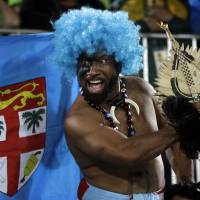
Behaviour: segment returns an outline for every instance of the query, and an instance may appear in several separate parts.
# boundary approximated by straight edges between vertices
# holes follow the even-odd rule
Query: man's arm
[[[135,165],[143,163],[156,157],[168,147],[177,140],[177,136],[173,128],[167,125],[166,125],[161,129],[159,131],[148,134],[136,136],[129,138],[122,137],[123,133],[97,123],[92,119],[92,112],[86,114],[88,115],[83,117],[79,116],[71,116],[66,119],[65,124],[65,130],[67,134],[67,141],[72,145],[84,153],[90,158],[97,161],[102,161],[112,165],[124,167],[131,168]]]

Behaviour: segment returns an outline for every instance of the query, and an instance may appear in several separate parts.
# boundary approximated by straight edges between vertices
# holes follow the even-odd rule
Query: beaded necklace
[[[128,137],[132,136],[135,134],[135,130],[133,124],[133,117],[130,109],[130,105],[124,101],[129,98],[128,97],[125,83],[124,83],[123,79],[120,79],[120,90],[119,94],[115,99],[111,101],[111,104],[117,106],[115,107],[120,107],[126,109],[127,118],[128,130]],[[110,113],[111,112],[106,111],[102,106],[100,106],[88,101],[88,104],[93,108],[102,113],[105,119],[109,122],[109,126],[114,129],[117,130],[118,130],[118,128],[116,124],[114,122],[113,118]]]

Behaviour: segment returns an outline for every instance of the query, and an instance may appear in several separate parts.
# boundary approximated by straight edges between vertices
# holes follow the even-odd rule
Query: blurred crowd
[[[62,13],[67,11],[71,9],[79,8],[83,6],[87,6],[100,9],[117,10],[124,10],[128,12],[131,19],[141,26],[141,31],[145,33],[154,32],[160,32],[161,30],[157,24],[161,21],[168,23],[173,33],[187,33],[200,34],[200,0],[0,0],[0,28],[14,28],[48,30],[52,30],[51,22],[56,21]]]

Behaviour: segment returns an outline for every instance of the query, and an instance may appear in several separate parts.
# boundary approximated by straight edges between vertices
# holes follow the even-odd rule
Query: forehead
[[[88,54],[84,53],[82,54],[81,54],[79,58],[79,62],[83,60],[93,61],[104,60],[108,60],[114,62],[115,62],[114,56],[105,54],[106,53],[97,53],[90,55],[86,55]]]
[[[87,55],[86,53],[82,53],[79,57],[78,59],[77,68],[77,73],[80,69],[85,68],[89,68],[93,65],[96,65],[95,62],[99,63],[100,65],[105,67],[106,66],[112,68],[113,68],[118,72],[116,73],[120,73],[122,65],[121,63],[116,61],[114,55],[108,55],[104,53],[96,53],[92,55]]]

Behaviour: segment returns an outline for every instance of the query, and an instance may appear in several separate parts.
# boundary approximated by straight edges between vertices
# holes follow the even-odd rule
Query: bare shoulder
[[[155,91],[153,87],[153,86],[143,79],[139,77],[135,76],[127,76],[125,77],[124,77],[127,83],[128,88],[131,89],[132,89],[141,93],[152,96],[155,95]]]
[[[92,132],[87,130],[89,127],[90,129],[90,130],[95,127],[96,129],[97,124],[99,124],[101,120],[99,116],[95,111],[95,110],[88,106],[87,102],[85,102],[81,97],[77,99],[68,112],[65,119],[65,123],[64,125],[65,131],[68,137],[72,135],[73,135],[73,137],[77,136],[79,137],[85,133],[89,133]]]

